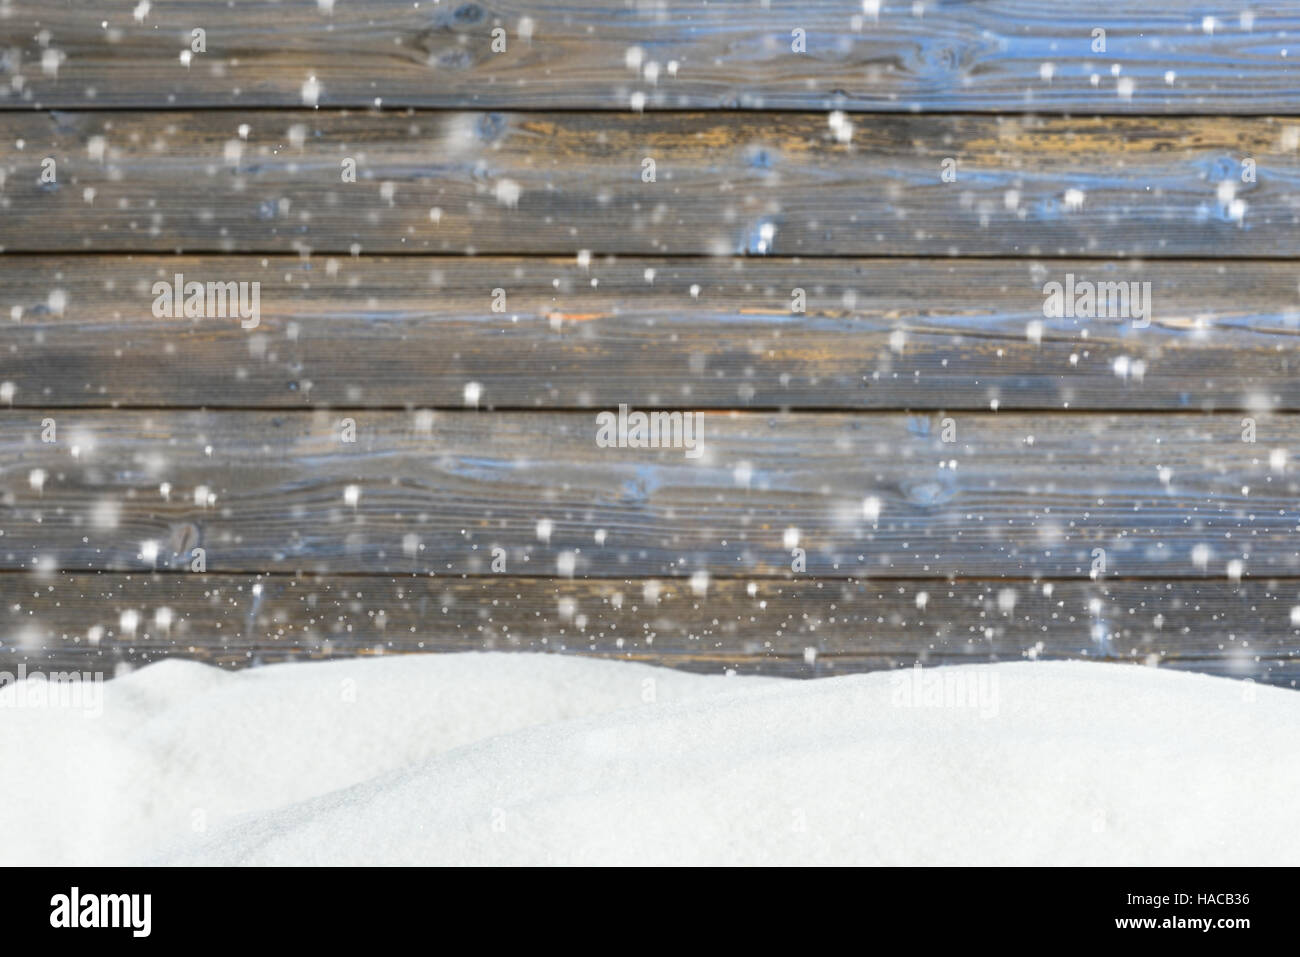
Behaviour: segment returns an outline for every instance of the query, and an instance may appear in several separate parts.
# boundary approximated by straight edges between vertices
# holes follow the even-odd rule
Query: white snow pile
[[[280,665],[233,673],[194,663],[165,661],[104,684],[101,716],[70,708],[17,706],[18,684],[0,690],[0,806],[8,823],[0,864],[210,863],[223,864],[1289,864],[1300,858],[1294,807],[1300,788],[1300,693],[1170,670],[1076,662],[1024,662],[876,673],[811,681],[691,675],[632,663],[529,654],[460,654]]]

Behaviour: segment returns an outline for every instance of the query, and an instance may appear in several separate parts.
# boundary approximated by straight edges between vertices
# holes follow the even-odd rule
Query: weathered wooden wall
[[[739,109],[1119,113],[1263,113],[1294,110],[1296,89],[1288,58],[1300,29],[1300,10],[1289,2],[1102,0],[803,0],[797,2],[564,0],[560,3],[484,0],[291,0],[233,3],[217,0],[156,3],[136,20],[136,0],[113,3],[107,19],[78,0],[6,0],[0,20],[0,45],[12,73],[23,67],[28,82],[0,93],[17,104],[49,108],[298,106],[310,98],[322,107],[400,107],[625,110],[640,92],[646,109]],[[207,52],[181,61],[196,28],[205,29]],[[506,31],[506,50],[493,52],[491,31]],[[805,32],[806,53],[791,50],[796,28]],[[1093,30],[1106,30],[1106,51],[1095,51]]]
[[[214,2],[105,4],[0,2],[0,666],[112,668],[177,653],[233,665],[300,657],[491,648],[602,654],[694,668],[813,675],[923,663],[1058,656],[1126,660],[1296,684],[1300,651],[1300,286],[1299,4],[1086,2],[610,3]],[[704,454],[597,447],[595,412],[618,408],[704,410]],[[261,284],[260,320],[155,318],[152,284],[175,277]],[[1150,282],[1151,319],[1043,317],[1044,284],[1065,279]],[[207,47],[182,60],[200,27]]]

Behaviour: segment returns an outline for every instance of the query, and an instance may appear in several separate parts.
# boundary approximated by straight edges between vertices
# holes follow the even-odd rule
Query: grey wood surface
[[[608,109],[756,109],[1117,113],[1246,113],[1296,111],[1295,37],[1300,30],[1300,12],[1290,3],[1111,0],[929,0],[802,0],[798,3],[672,0],[632,4],[579,0],[542,4],[505,0],[412,3],[407,0],[290,0],[230,3],[214,0],[155,2],[138,18],[134,2],[89,10],[78,0],[7,0],[0,21],[3,73],[24,82],[0,84],[0,104],[12,107],[158,107],[369,106]],[[195,27],[205,29],[205,52],[193,53]]]
[[[683,448],[602,448],[594,413],[176,411],[97,410],[55,414],[56,443],[41,441],[50,417],[26,410],[0,414],[0,493],[6,504],[0,568],[130,571],[190,567],[192,548],[203,547],[207,571],[485,574],[495,548],[503,549],[508,573],[541,576],[786,576],[802,548],[806,574],[824,578],[1073,577],[1195,578],[1296,576],[1299,572],[1300,419],[1288,414],[1255,418],[1253,443],[1240,415],[970,413],[954,416],[949,432],[931,414],[700,413],[700,457]]]
[[[238,111],[0,113],[0,166],[6,177],[0,200],[0,245],[6,251],[556,254],[879,256],[1291,257],[1299,254],[1300,117],[1066,117],[880,114],[841,119],[825,113],[362,112]],[[56,182],[41,181],[44,159],[56,161]],[[945,161],[951,161],[956,180],[944,181]]]
[[[25,255],[0,257],[0,381],[12,385],[9,406],[36,409],[63,407],[464,408],[467,385],[477,383],[483,409],[671,408],[991,410],[1161,410],[1300,410],[1296,349],[1300,336],[1300,300],[1294,266],[1287,262],[1027,260],[938,260],[594,258],[583,266],[575,258],[313,257]],[[155,319],[151,286],[180,272],[188,280],[261,282],[259,326],[245,330],[237,319]],[[1072,274],[1081,282],[1150,282],[1150,326],[1130,318],[1044,318],[1044,286]],[[492,311],[492,289],[506,289],[508,312]],[[803,290],[805,312],[793,312],[796,290]]]
[[[520,651],[597,655],[719,672],[729,670],[811,677],[890,667],[1073,658],[1186,668],[1286,685],[1296,677],[1300,635],[1290,610],[1300,606],[1300,590],[1294,582],[998,581],[933,581],[714,580],[703,595],[675,579],[552,580],[496,574],[469,579],[452,576],[274,576],[133,573],[119,576],[77,573],[32,581],[23,575],[0,574],[0,617],[11,637],[0,667],[114,671],[170,656],[194,657],[227,667],[305,658],[457,651]]]
[[[1073,656],[1193,669],[1296,687],[1300,594],[1300,391],[1295,346],[1300,319],[1300,103],[1294,67],[1300,12],[1293,4],[1020,0],[605,3],[188,0],[89,7],[73,0],[0,0],[0,671],[20,663],[118,669],[177,654],[230,666],[306,657],[494,648],[621,656],[687,668],[817,676],[910,664]],[[596,414],[620,407],[702,414],[704,451],[600,447]],[[259,283],[258,319],[156,317],[154,283],[180,275],[203,283]],[[1044,315],[1049,282],[1150,283],[1147,314]]]

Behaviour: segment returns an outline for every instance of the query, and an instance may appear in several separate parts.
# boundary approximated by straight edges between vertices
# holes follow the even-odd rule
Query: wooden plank
[[[0,669],[67,667],[104,670],[178,655],[230,666],[359,655],[472,651],[533,651],[611,656],[700,669],[814,676],[922,664],[1071,658],[1157,664],[1266,680],[1294,680],[1300,660],[1300,629],[1291,620],[1291,609],[1300,606],[1300,581],[1112,582],[897,581],[889,582],[717,580],[703,599],[682,582],[670,580],[583,581],[524,578],[434,579],[413,576],[300,578],[146,573],[111,575],[62,574],[48,580],[0,574],[0,608],[8,640],[0,648]]]
[[[1292,4],[1224,0],[1213,5],[1173,0],[1156,9],[1142,0],[1055,2],[1032,0],[917,5],[909,0],[813,0],[777,6],[734,0],[701,4],[686,0],[633,4],[596,0],[568,0],[562,5],[529,3],[289,0],[234,5],[218,0],[140,5],[122,2],[89,14],[78,0],[7,0],[0,9],[0,49],[5,49],[0,104],[49,107],[298,106],[306,99],[327,106],[399,106],[626,109],[639,97],[646,107],[915,110],[982,110],[1093,113],[1239,113],[1295,110],[1294,42],[1300,15]],[[182,63],[196,27],[205,29],[205,51]],[[505,50],[494,53],[492,30],[505,31]],[[795,52],[795,29],[805,31],[805,52]],[[1105,52],[1095,49],[1097,29],[1105,30]]]
[[[994,401],[1003,409],[1300,409],[1296,355],[1300,301],[1291,264],[1270,262],[1154,261],[1135,264],[1097,261],[672,259],[542,259],[146,257],[90,256],[0,257],[0,316],[18,319],[0,322],[0,384],[8,383],[12,406],[404,407],[463,407],[467,383],[477,383],[481,408],[633,407],[988,410]],[[195,280],[261,282],[259,326],[245,330],[238,321],[156,319],[151,284],[178,273]],[[1121,318],[1043,318],[1043,284],[1071,276],[1090,282],[1150,282],[1150,327]],[[510,313],[493,313],[491,289],[506,289]],[[791,313],[794,289],[805,290],[806,313]]]
[[[594,576],[788,576],[802,548],[806,574],[821,577],[1088,577],[1094,573],[1129,578],[1274,576],[1298,574],[1300,418],[1262,415],[1244,430],[1241,415],[962,414],[946,426],[927,415],[701,413],[697,459],[685,448],[610,448],[597,445],[598,419],[592,413],[316,413],[27,410],[0,416],[0,567],[11,569],[128,570],[189,567],[193,547],[206,549],[206,570],[431,574],[443,577],[492,573],[493,549],[501,548],[507,574]],[[355,420],[356,442],[346,442],[346,419]],[[53,419],[56,443],[41,441]]]
[[[816,114],[362,113],[216,111],[203,113],[0,113],[1,245],[5,251],[371,252],[701,255],[926,255],[1287,257],[1300,254],[1300,119],[1171,117],[1076,118],[878,115],[843,121]],[[41,183],[43,159],[55,159],[57,182]],[[956,181],[941,180],[944,160],[955,160]],[[655,160],[655,182],[643,182],[644,160]],[[356,161],[356,183],[342,181],[348,160]]]

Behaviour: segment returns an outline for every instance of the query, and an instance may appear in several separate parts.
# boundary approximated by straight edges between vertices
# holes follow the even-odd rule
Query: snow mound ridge
[[[1288,760],[1300,729],[1300,694],[1226,679],[1126,665],[1073,662],[1025,662],[860,675],[806,682],[705,678],[711,692],[523,727],[418,758],[362,783],[251,817],[166,853],[171,863],[271,864],[1253,864],[1293,863],[1300,855],[1300,836],[1291,823],[1300,765]],[[615,682],[628,664],[519,656],[508,663],[572,671],[578,683],[593,667]],[[451,667],[487,680],[500,656],[460,656]]]
[[[0,843],[0,865],[122,864],[150,857],[172,844],[200,840],[241,815],[268,811],[355,785],[455,748],[528,727],[627,708],[646,708],[731,687],[740,680],[690,674],[631,663],[546,655],[494,653],[408,656],[285,664],[235,672],[189,661],[165,660],[103,684],[98,709],[21,707],[22,682],[0,690],[0,808],[24,824]],[[784,683],[779,679],[744,679],[744,687]]]

